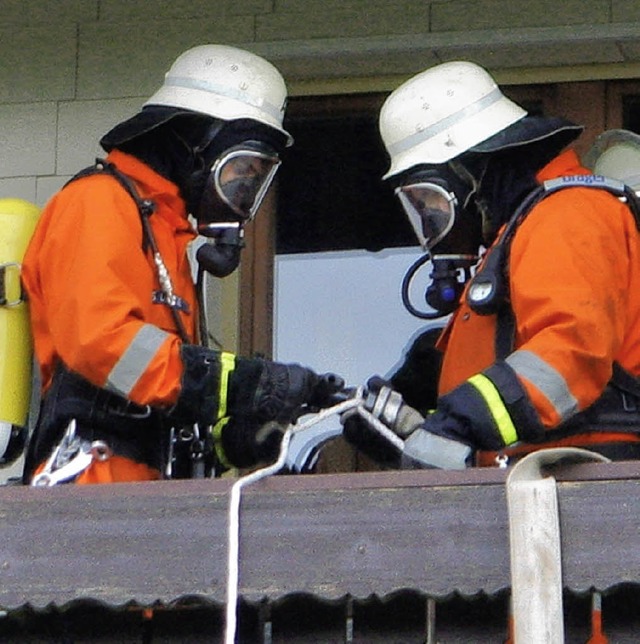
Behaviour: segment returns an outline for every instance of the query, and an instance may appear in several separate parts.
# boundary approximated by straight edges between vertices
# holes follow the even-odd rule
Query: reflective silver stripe
[[[236,90],[227,86],[183,76],[166,76],[164,86],[172,86],[181,88],[201,90],[236,100],[262,110],[275,118],[280,121],[283,113],[282,109],[270,103],[263,98],[249,95],[247,92]]]
[[[106,388],[127,397],[169,335],[154,325],[146,324],[140,329],[107,378]]]
[[[467,468],[467,462],[473,450],[465,444],[420,429],[416,429],[405,442],[401,458],[402,468],[409,469],[416,463],[423,467],[433,467],[448,470],[459,470]]]
[[[436,136],[457,123],[478,113],[492,105],[503,98],[503,94],[497,86],[493,91],[479,99],[472,104],[462,109],[435,123],[431,126],[414,133],[388,146],[389,155],[393,156],[408,149],[421,142]]]
[[[519,350],[507,357],[506,361],[518,375],[524,377],[540,390],[550,402],[562,420],[566,420],[578,411],[578,405],[577,401],[571,392],[565,380],[559,372],[534,353],[526,350]]]
[[[600,175],[567,175],[544,181],[543,185],[547,191],[553,191],[559,188],[570,187],[590,187],[594,186],[612,190],[617,193],[623,193],[625,184],[621,181]]]

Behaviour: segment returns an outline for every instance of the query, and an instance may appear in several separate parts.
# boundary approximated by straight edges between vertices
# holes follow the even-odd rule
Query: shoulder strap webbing
[[[136,205],[141,219],[143,234],[143,251],[150,249],[153,257],[161,290],[157,296],[157,301],[169,307],[180,336],[184,342],[189,342],[185,327],[179,315],[178,309],[188,311],[188,306],[186,302],[174,293],[168,271],[161,257],[149,219],[155,210],[155,204],[152,200],[141,198],[132,180],[116,168],[113,164],[98,158],[95,164],[80,171],[65,183],[64,187],[73,181],[96,174],[105,173],[113,177],[125,190],[130,196]]]
[[[572,187],[583,187],[600,189],[608,192],[619,198],[624,199],[634,218],[638,230],[640,233],[640,198],[631,187],[621,181],[600,175],[568,175],[545,181],[542,185],[544,190],[544,197],[561,189]]]
[[[604,190],[625,201],[634,218],[637,229],[640,233],[640,199],[632,188],[620,181],[599,175],[567,175],[545,181],[527,195],[510,220],[498,243],[505,245],[505,264],[503,268],[505,284],[508,285],[508,269],[509,247],[517,229],[535,205],[548,196],[563,189],[573,187],[584,187]],[[513,345],[515,337],[515,322],[512,309],[508,301],[501,306],[498,316],[495,346],[497,359],[503,359],[513,351]]]
[[[153,213],[155,209],[155,205],[153,201],[148,199],[142,199],[132,181],[112,164],[103,159],[97,158],[94,165],[82,169],[64,184],[63,188],[75,181],[82,178],[99,174],[108,174],[114,178],[122,186],[132,199],[136,205],[141,218],[143,229],[143,249],[145,252],[151,243],[149,226],[144,223]]]

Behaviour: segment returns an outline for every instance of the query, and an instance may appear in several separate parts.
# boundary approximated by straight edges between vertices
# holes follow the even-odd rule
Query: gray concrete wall
[[[282,69],[293,94],[391,89],[409,74],[445,59],[465,57],[485,65],[512,82],[543,77],[561,69],[565,78],[585,71],[596,76],[635,76],[640,55],[640,4],[633,0],[540,0],[534,3],[521,0],[300,0],[92,0],[3,0],[0,10],[0,196],[23,197],[40,205],[76,170],[91,162],[99,150],[96,141],[105,130],[137,109],[161,82],[163,73],[179,53],[190,46],[210,42],[241,44],[268,57]]]

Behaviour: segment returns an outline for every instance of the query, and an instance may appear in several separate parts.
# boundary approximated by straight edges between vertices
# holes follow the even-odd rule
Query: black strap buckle
[[[152,302],[155,304],[162,304],[168,306],[172,309],[182,311],[188,314],[190,313],[190,308],[188,303],[184,299],[177,295],[173,294],[170,295],[160,290],[154,290],[152,296]]]
[[[637,400],[634,396],[624,391],[621,391],[622,405],[625,412],[633,413],[638,411]]]

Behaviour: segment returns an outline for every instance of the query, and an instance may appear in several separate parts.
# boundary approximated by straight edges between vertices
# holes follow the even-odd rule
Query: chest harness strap
[[[133,182],[112,164],[102,159],[96,159],[95,165],[82,170],[73,177],[67,184],[83,177],[101,173],[109,174],[122,186],[131,197],[136,205],[139,212],[143,230],[143,250],[150,249],[156,269],[160,290],[153,293],[153,302],[166,305],[170,310],[180,336],[184,342],[190,342],[182,320],[179,314],[179,310],[189,314],[189,304],[174,292],[173,285],[169,272],[159,250],[150,222],[150,218],[156,207],[152,200],[141,198]]]

